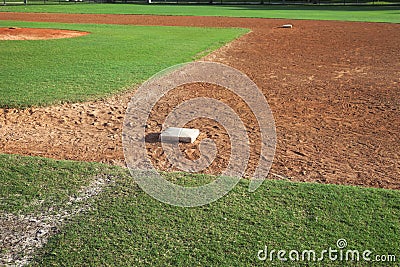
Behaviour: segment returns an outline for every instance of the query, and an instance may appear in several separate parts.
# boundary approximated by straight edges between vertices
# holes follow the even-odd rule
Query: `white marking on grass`
[[[107,176],[99,176],[87,186],[81,189],[76,196],[71,196],[68,201],[66,207],[60,207],[54,206],[50,207],[45,211],[38,214],[18,215],[5,213],[0,215],[0,265],[13,266],[23,266],[30,263],[34,256],[36,250],[43,247],[51,236],[59,232],[60,227],[64,224],[66,220],[81,213],[90,209],[90,205],[87,201],[91,198],[97,195],[108,185],[114,182],[113,176],[105,175]]]

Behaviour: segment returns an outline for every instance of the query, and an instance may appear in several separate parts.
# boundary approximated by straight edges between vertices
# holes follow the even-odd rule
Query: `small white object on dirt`
[[[161,133],[160,138],[161,141],[166,142],[177,142],[192,143],[196,140],[200,133],[201,132],[197,129],[183,128],[169,127]]]
[[[291,24],[285,24],[280,27],[282,28],[293,28],[293,25]]]

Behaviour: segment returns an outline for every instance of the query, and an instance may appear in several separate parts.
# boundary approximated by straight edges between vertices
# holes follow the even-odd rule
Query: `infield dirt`
[[[23,28],[10,27],[6,28],[0,28],[0,40],[40,40],[53,39],[70,38],[77,37],[89,34],[88,32],[84,32],[68,30],[52,29],[28,28]]]
[[[399,153],[400,149],[400,55],[399,50],[400,24],[262,19],[253,19],[210,17],[111,15],[99,15],[0,13],[0,20],[37,21],[77,23],[107,23],[112,24],[229,27],[251,28],[251,32],[207,56],[203,60],[220,62],[236,68],[249,76],[263,92],[274,114],[277,133],[277,146],[272,172],[292,180],[400,189]],[[21,110],[13,109],[0,109],[0,152],[49,157],[53,158],[103,162],[122,165],[124,161],[121,140],[122,125],[126,106],[133,94],[135,90],[106,100]],[[227,103],[245,118],[248,134],[257,141],[259,135],[256,123],[227,91],[203,84],[183,87],[164,97],[155,108],[149,121],[148,133],[155,133],[160,130],[163,119],[173,105],[194,96],[210,95]],[[206,137],[217,139],[218,155],[214,163],[207,169],[206,173],[218,173],[224,169],[229,158],[229,139],[222,127],[208,120],[197,120],[189,125],[199,128],[202,133],[199,140]],[[160,169],[169,170],[171,166],[165,159],[160,143],[154,140],[148,143],[148,153]],[[198,140],[195,144],[181,145],[189,159],[198,157]],[[256,141],[251,147],[251,157],[248,167],[249,176],[258,162]],[[295,25],[292,29],[276,28],[287,23]]]

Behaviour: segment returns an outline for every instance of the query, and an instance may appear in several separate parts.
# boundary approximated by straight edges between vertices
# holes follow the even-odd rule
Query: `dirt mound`
[[[89,32],[85,32],[69,30],[54,29],[34,28],[25,28],[10,27],[6,28],[0,28],[0,40],[36,40],[55,39],[70,38],[77,37],[89,34]]]

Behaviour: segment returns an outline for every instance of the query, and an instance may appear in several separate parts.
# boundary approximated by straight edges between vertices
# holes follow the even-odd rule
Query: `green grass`
[[[256,253],[266,245],[271,249],[301,250],[312,249],[319,251],[331,247],[336,249],[336,240],[344,238],[349,242],[349,249],[370,250],[377,254],[393,254],[400,255],[400,246],[398,238],[400,233],[400,192],[393,191],[340,186],[297,183],[282,181],[266,181],[264,185],[254,193],[247,192],[248,181],[242,181],[230,194],[216,202],[206,206],[195,208],[181,208],[169,206],[156,201],[138,189],[130,178],[121,180],[98,200],[96,210],[76,218],[73,223],[65,227],[60,235],[54,237],[35,262],[40,266],[56,266],[60,265],[79,266],[89,261],[92,266],[233,266],[253,266],[259,264]],[[200,178],[195,175],[182,178],[192,180]],[[337,262],[332,266],[343,266],[342,262]],[[324,266],[331,265],[328,260]]]
[[[96,175],[100,175],[109,174],[118,175],[119,171],[112,167],[95,163],[64,161],[58,161],[42,158],[15,156],[17,155],[0,155],[0,212],[26,213],[39,212],[52,205],[62,205],[67,200],[69,196],[76,194],[79,189],[94,179]]]
[[[93,199],[92,209],[74,218],[39,252],[34,264],[38,266],[150,266],[240,266],[269,265],[269,261],[259,262],[256,253],[267,245],[269,249],[301,250],[312,249],[319,253],[322,249],[336,248],[336,241],[344,237],[348,243],[347,249],[371,250],[374,254],[393,254],[400,258],[400,244],[398,238],[400,234],[400,191],[343,186],[268,180],[254,193],[247,192],[248,180],[242,180],[228,195],[209,205],[193,208],[174,207],[156,201],[140,190],[125,169],[98,164],[51,160],[40,158],[0,155],[0,172],[2,207],[3,211],[18,213],[35,200],[46,199],[60,204],[79,187],[101,172],[115,175],[117,181]],[[181,173],[168,174],[169,179],[182,184],[196,184],[197,180],[212,179],[206,176]],[[324,266],[344,266],[343,262],[324,261]],[[289,266],[280,262],[275,258],[274,264],[278,266]],[[307,266],[322,266],[312,262]]]
[[[65,39],[25,41],[0,41],[0,97],[0,107],[23,107],[82,101],[104,97],[114,93],[123,91],[140,83],[164,68],[180,63],[194,60],[203,55],[205,51],[210,52],[244,33],[249,30],[239,29],[172,27],[155,27],[139,26],[72,24],[40,23],[0,21],[0,27],[10,27],[8,26],[70,29],[91,32],[91,34],[82,37]]]
[[[121,4],[74,4],[70,5],[38,5],[18,6],[0,6],[0,11],[29,12],[45,12],[68,13],[112,14],[141,14],[164,15],[215,16],[242,17],[275,18],[298,19],[325,20],[360,21],[375,22],[383,22],[400,23],[400,10],[399,6],[301,6],[264,5],[266,6],[256,5],[217,6],[209,5],[143,5]]]

